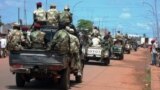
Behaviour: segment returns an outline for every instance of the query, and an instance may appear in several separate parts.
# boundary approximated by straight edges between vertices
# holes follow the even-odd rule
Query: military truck
[[[123,41],[121,40],[114,39],[114,44],[111,49],[111,58],[117,58],[115,59],[123,60],[124,58],[124,52]]]
[[[110,61],[109,50],[107,50],[103,51],[103,47],[99,46],[93,46],[89,47],[83,52],[86,53],[85,56],[85,62],[89,62],[89,60],[94,60],[99,61],[104,65],[109,65],[110,63]]]
[[[70,74],[74,74],[77,82],[81,84],[83,75],[81,76],[78,75],[78,71],[71,67],[72,60],[71,60],[69,55],[63,54],[61,54],[55,51],[48,51],[44,49],[23,49],[25,50],[17,51],[10,51],[9,58],[10,71],[14,74],[16,74],[16,83],[17,87],[24,87],[26,82],[29,82],[31,79],[40,80],[38,79],[42,80],[48,78],[52,80],[54,80],[56,79],[60,81],[60,87],[65,90],[69,90],[68,89],[70,86]],[[41,31],[45,32],[46,34],[45,38],[47,42],[50,42],[52,39],[54,35],[57,30],[56,28],[49,26],[43,26],[41,29]],[[83,61],[81,61],[83,67]],[[82,69],[82,75],[83,73],[83,68]]]

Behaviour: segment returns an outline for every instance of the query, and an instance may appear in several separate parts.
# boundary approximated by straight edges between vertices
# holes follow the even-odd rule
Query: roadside
[[[160,90],[160,66],[159,68],[157,64],[157,66],[152,66],[150,65],[151,61],[151,55],[152,54],[148,53],[149,51],[148,49],[147,53],[147,58],[148,56],[147,60],[146,67],[147,65],[146,70],[145,85],[145,87],[146,85],[145,90]]]

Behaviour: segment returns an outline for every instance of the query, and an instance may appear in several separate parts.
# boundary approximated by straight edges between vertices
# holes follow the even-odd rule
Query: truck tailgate
[[[19,52],[15,51],[11,51],[9,57],[10,65],[15,64],[31,65],[64,65],[66,60],[63,59],[67,56],[65,55],[59,54],[52,52],[53,53],[49,52],[48,52],[44,50],[24,50],[22,51],[17,51]]]

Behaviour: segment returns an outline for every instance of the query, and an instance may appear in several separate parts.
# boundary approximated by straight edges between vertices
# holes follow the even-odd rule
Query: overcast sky
[[[36,7],[36,2],[40,1],[41,2],[43,3],[43,7],[46,11],[48,9],[50,4],[54,2],[57,6],[58,11],[62,11],[65,5],[69,5],[73,14],[74,20],[74,24],[77,24],[77,20],[82,19],[88,19],[93,21],[95,25],[99,26],[102,28],[108,28],[112,33],[113,29],[121,30],[124,33],[140,34],[141,35],[144,33],[148,34],[146,35],[152,37],[153,33],[152,28],[154,19],[152,13],[149,11],[153,9],[148,5],[143,3],[144,1],[150,3],[151,5],[153,4],[153,0],[26,0],[27,21],[28,24],[30,24],[33,22],[32,18],[33,18],[32,14],[34,10]],[[4,23],[17,22],[18,14],[18,6],[21,9],[20,16],[23,21],[24,17],[24,0],[0,0],[0,15],[2,16],[2,20]],[[157,5],[160,6],[160,3],[157,3]],[[158,6],[158,10],[160,10]]]

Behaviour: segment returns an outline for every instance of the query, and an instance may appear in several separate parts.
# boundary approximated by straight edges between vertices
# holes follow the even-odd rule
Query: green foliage
[[[78,21],[78,25],[76,26],[80,29],[78,30],[82,30],[80,31],[88,29],[88,33],[89,32],[91,31],[93,26],[93,22],[89,20],[81,19],[79,20]]]

